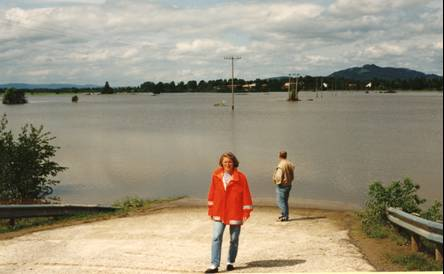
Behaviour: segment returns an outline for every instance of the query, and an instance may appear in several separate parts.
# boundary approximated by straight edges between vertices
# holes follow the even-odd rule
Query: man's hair
[[[285,151],[280,151],[279,153],[279,157],[283,159],[286,159],[287,157],[287,152]]]
[[[227,152],[223,153],[220,157],[219,161],[219,165],[222,167],[223,166],[222,164],[223,158],[228,158],[232,160],[233,161],[233,165],[236,169],[239,165],[239,162],[236,157],[232,152]]]

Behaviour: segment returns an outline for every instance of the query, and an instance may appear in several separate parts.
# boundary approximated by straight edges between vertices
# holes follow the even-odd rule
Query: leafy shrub
[[[55,156],[56,149],[60,148],[49,144],[56,137],[51,137],[49,132],[43,132],[43,125],[37,128],[32,125],[26,124],[16,138],[11,131],[6,129],[8,123],[5,114],[0,121],[0,203],[21,203],[40,202],[45,201],[45,198],[53,192],[53,186],[60,182],[51,178],[66,169],[50,159]]]
[[[20,90],[13,89],[11,88],[12,89],[7,89],[4,95],[2,100],[3,104],[23,104],[27,103],[27,100],[26,100],[24,91]]]
[[[115,207],[119,207],[123,209],[121,210],[128,210],[136,208],[140,208],[144,206],[145,205],[145,201],[142,199],[138,197],[126,197],[126,198],[120,201],[115,202],[113,205]]]
[[[429,220],[434,221],[442,220],[443,219],[442,210],[441,212],[442,204],[438,201],[434,201],[433,205],[420,215],[421,217]]]
[[[370,237],[383,238],[387,236],[383,228],[387,223],[387,219],[385,211],[387,207],[392,207],[399,208],[408,213],[421,213],[420,205],[426,202],[426,200],[419,197],[416,192],[421,187],[417,184],[415,184],[408,178],[406,178],[402,181],[395,181],[385,188],[381,182],[374,182],[369,187],[368,199],[365,205],[364,211],[359,214],[361,218],[362,227],[364,231]],[[421,216],[428,219],[437,218],[442,215],[439,202],[435,202],[436,203]]]

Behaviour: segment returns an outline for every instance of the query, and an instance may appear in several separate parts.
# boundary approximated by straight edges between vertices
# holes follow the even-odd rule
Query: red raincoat
[[[251,196],[246,176],[235,168],[232,175],[231,181],[227,185],[226,191],[223,182],[224,169],[220,167],[213,172],[212,179],[208,195],[208,215],[214,219],[212,220],[220,221],[227,225],[241,225],[244,219],[247,219],[250,215],[250,213],[253,209]]]

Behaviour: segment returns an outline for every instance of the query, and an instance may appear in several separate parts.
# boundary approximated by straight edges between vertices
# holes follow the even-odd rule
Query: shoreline
[[[332,211],[348,211],[357,212],[363,208],[354,204],[348,203],[344,203],[335,201],[304,199],[299,198],[293,199],[290,198],[289,203],[289,207],[295,209],[321,210]],[[275,198],[261,197],[253,198],[253,207],[277,207]],[[186,198],[175,202],[187,206],[207,206],[207,200],[203,198],[191,197]]]

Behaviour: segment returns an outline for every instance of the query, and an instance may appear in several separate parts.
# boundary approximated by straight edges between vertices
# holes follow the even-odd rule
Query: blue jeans
[[[291,188],[291,185],[280,185],[280,184],[276,186],[277,202],[278,206],[281,210],[281,216],[282,216],[286,219],[290,218],[289,217],[289,210],[288,201]]]
[[[223,222],[213,221],[212,249],[211,252],[211,264],[216,267],[219,267],[221,258],[221,250],[223,237],[223,233],[226,225]],[[237,255],[239,238],[241,227],[240,225],[230,225],[230,244],[228,258],[228,263],[234,264]]]

